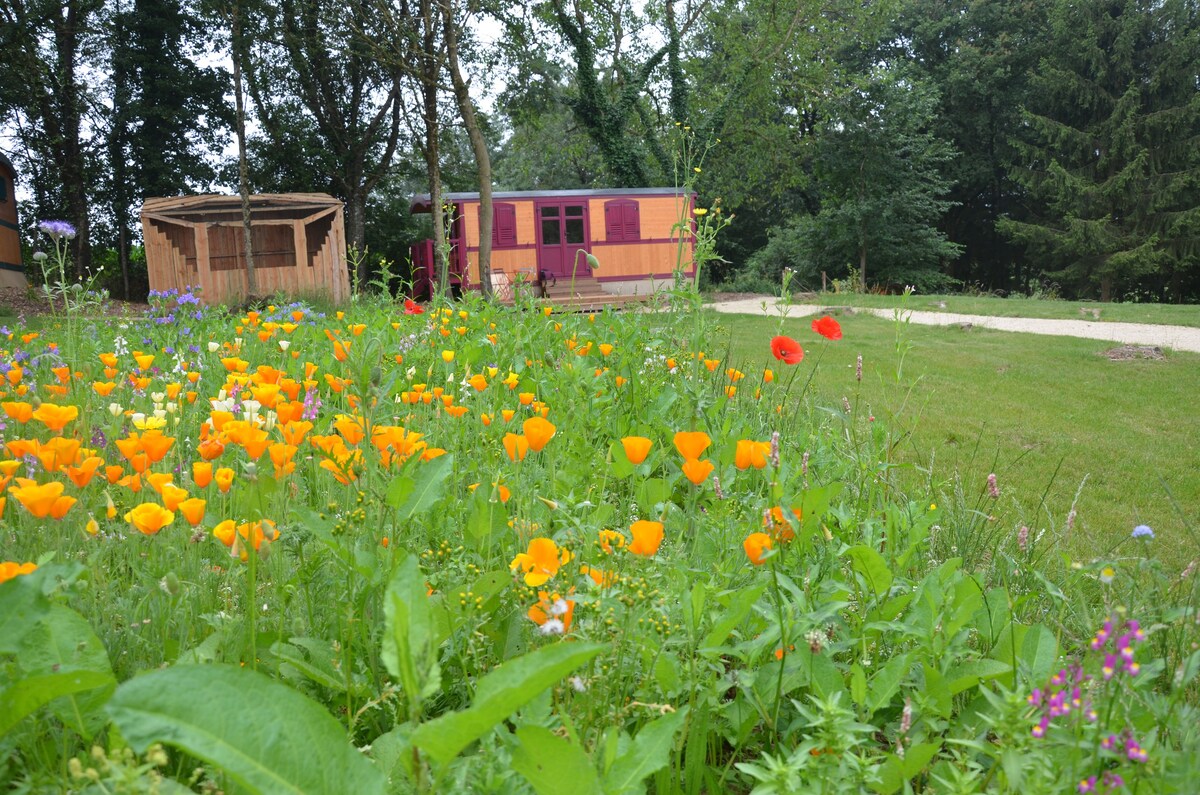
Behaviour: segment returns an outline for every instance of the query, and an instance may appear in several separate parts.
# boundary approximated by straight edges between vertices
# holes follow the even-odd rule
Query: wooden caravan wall
[[[535,212],[533,199],[495,199],[494,203],[505,203],[514,205],[516,220],[516,247],[493,248],[491,263],[493,272],[537,271]],[[480,241],[479,216],[479,204],[475,202],[463,202],[463,218],[467,249],[468,271],[472,285],[480,283],[478,249]]]
[[[337,303],[348,300],[350,293],[349,277],[344,258],[345,245],[344,222],[340,205],[314,212],[302,218],[254,221],[251,232],[258,294],[264,296],[280,293],[298,298],[321,295]],[[246,298],[246,281],[243,226],[235,221],[199,222],[172,218],[160,212],[152,216],[142,216],[150,285],[153,290],[181,289],[193,285],[201,287],[200,297],[206,304],[239,303]]]
[[[15,191],[15,174],[10,174],[4,166],[0,164],[0,286],[13,287],[27,287],[23,266]]]
[[[602,280],[617,279],[635,279],[656,274],[660,276],[671,273],[676,267],[679,259],[679,231],[674,228],[684,214],[686,198],[674,195],[656,196],[635,195],[627,197],[616,196],[591,199],[588,206],[591,219],[592,252],[602,265],[593,275]],[[640,242],[607,243],[604,208],[607,201],[619,198],[628,198],[637,201],[639,208]],[[682,255],[682,265],[685,270],[691,270],[691,245],[689,241]]]
[[[679,256],[677,224],[686,211],[690,219],[690,202],[677,195],[623,195],[615,194],[587,200],[592,243],[587,247],[600,261],[601,267],[594,275],[602,280],[615,279],[635,279],[656,274],[660,276],[671,273],[676,267]],[[494,272],[537,271],[535,198],[504,198],[495,201],[513,204],[516,212],[517,247],[492,249],[492,268]],[[604,208],[607,201],[626,198],[638,201],[641,242],[607,243]],[[468,271],[471,284],[479,284],[478,251],[480,239],[478,201],[461,201],[468,262]],[[691,245],[689,241],[682,256],[684,270],[691,270]]]

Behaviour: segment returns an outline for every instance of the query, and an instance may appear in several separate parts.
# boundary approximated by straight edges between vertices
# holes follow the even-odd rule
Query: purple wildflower
[[[75,227],[67,221],[59,220],[44,220],[39,223],[39,229],[56,241],[62,239],[69,240],[75,237],[77,233]]]

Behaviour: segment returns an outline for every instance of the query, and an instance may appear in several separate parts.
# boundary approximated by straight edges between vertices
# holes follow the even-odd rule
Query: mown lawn
[[[813,298],[797,298],[795,303],[816,303],[829,307],[845,306],[883,308],[895,308],[903,306],[915,310],[985,315],[990,316],[1088,320],[1176,325],[1200,328],[1200,306],[1140,303],[1104,303],[1088,301],[1044,300],[1024,297],[1003,298],[959,295],[928,295],[914,294],[906,298],[898,296],[822,293]]]
[[[1158,535],[1165,558],[1182,566],[1200,554],[1194,535],[1200,512],[1200,472],[1196,467],[1200,436],[1193,409],[1200,386],[1200,356],[1172,352],[1165,360],[1112,361],[1101,355],[1112,343],[974,329],[904,326],[901,340],[911,345],[897,381],[897,325],[891,321],[861,315],[840,317],[845,337],[839,342],[809,347],[794,388],[798,393],[814,362],[819,362],[811,387],[823,402],[840,405],[843,396],[856,401],[855,358],[861,353],[865,364],[859,405],[906,435],[898,447],[899,459],[910,465],[903,480],[912,486],[931,476],[939,492],[950,493],[959,477],[968,499],[983,492],[989,472],[997,473],[1007,511],[1036,529],[1062,526],[1078,491],[1077,521],[1066,546],[1077,556],[1088,558],[1127,538],[1134,525],[1148,523]],[[720,318],[732,363],[748,372],[765,365],[786,377],[787,367],[771,358],[768,342],[779,331],[776,319],[727,315]],[[782,333],[810,341],[809,317],[785,321]],[[1045,508],[1037,515],[1044,492]]]

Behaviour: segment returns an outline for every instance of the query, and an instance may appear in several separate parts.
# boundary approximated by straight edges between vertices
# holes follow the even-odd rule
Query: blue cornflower
[[[1142,524],[1135,527],[1132,532],[1132,538],[1142,538],[1151,539],[1155,538],[1155,534],[1150,526]]]

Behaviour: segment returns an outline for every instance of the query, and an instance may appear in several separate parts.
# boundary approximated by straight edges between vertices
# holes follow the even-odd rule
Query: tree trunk
[[[76,230],[76,236],[71,243],[76,275],[81,277],[91,271],[90,229],[83,148],[81,139],[82,117],[82,104],[81,89],[76,80],[76,64],[79,59],[80,21],[78,3],[68,2],[65,17],[56,16],[55,33],[57,63],[62,72],[60,83],[63,94],[60,105],[62,130],[60,173],[63,181],[63,199],[70,219]]]
[[[121,52],[121,45],[127,33],[122,5],[118,1],[115,14],[112,45],[113,85],[113,101],[112,121],[109,142],[109,161],[112,171],[112,213],[117,229],[117,252],[122,284],[122,298],[129,301],[129,235],[127,218],[131,202],[128,186],[126,139],[130,88],[128,60]]]
[[[1112,298],[1113,283],[1114,281],[1112,275],[1102,275],[1100,281],[1101,292],[1100,301],[1106,303],[1111,302]]]
[[[362,184],[356,184],[346,187],[345,220],[348,247],[356,249],[360,252],[365,252],[365,214],[368,191]],[[370,276],[370,268],[366,257],[362,255],[359,259],[358,271],[356,276],[358,285],[365,285]]]
[[[860,292],[865,293],[867,290],[867,250],[865,232],[860,235],[859,256],[859,286]]]
[[[430,191],[430,208],[433,222],[435,271],[437,275],[437,292],[442,295],[449,287],[448,253],[445,249],[446,235],[442,205],[442,189],[440,171],[440,132],[437,102],[438,80],[440,69],[436,38],[437,28],[434,16],[433,0],[420,0],[420,11],[422,26],[421,66],[420,71],[426,144],[423,148]]]
[[[232,9],[231,33],[233,76],[235,92],[236,132],[238,145],[239,181],[239,193],[241,198],[242,222],[246,276],[247,299],[254,302],[259,296],[253,257],[253,245],[247,156],[246,149],[245,112],[241,65],[244,53],[241,31],[240,6],[235,2]]]
[[[474,106],[460,68],[458,57],[458,42],[453,4],[453,0],[441,0],[448,67],[457,104],[472,147],[477,166],[480,202],[479,219],[480,238],[478,250],[480,287],[483,294],[490,296],[492,292],[490,264],[494,218],[492,196],[492,173],[489,152],[477,119]]]

